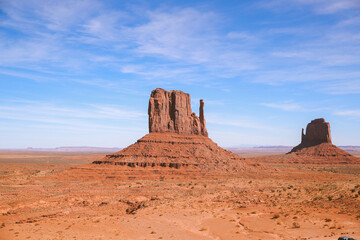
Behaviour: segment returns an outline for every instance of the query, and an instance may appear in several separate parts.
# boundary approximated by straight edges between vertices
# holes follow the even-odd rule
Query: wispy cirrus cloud
[[[344,116],[352,117],[360,119],[360,110],[356,109],[354,110],[345,110],[335,111],[334,115],[335,113],[335,115]]]
[[[289,1],[275,0],[273,1],[265,1],[255,4],[258,7],[277,12],[286,13],[297,16],[302,19],[307,19],[300,24],[287,25],[283,27],[269,28],[263,31],[262,35],[274,41],[282,41],[285,37],[288,41],[278,45],[269,53],[269,57],[271,64],[265,61],[262,66],[276,65],[278,70],[274,70],[274,67],[269,70],[260,69],[253,79],[256,82],[283,85],[295,83],[302,83],[311,82],[317,87],[312,89],[313,90],[329,94],[350,94],[359,93],[356,83],[360,77],[357,69],[360,65],[360,61],[359,57],[360,51],[360,36],[358,31],[354,28],[360,21],[358,13],[360,9],[360,2],[356,0],[333,0],[327,1],[295,0]],[[308,22],[314,15],[319,18],[326,18],[328,14],[332,14],[333,22]],[[293,21],[298,22],[297,17]],[[348,86],[353,85],[353,88]]]
[[[227,79],[241,76],[249,76],[246,81],[283,85],[294,82],[316,82],[320,85],[317,90],[333,94],[333,80],[346,85],[355,81],[357,73],[348,69],[330,69],[334,67],[353,67],[360,64],[359,34],[348,27],[359,18],[350,14],[347,20],[342,19],[329,26],[320,25],[274,28],[252,32],[242,29],[227,31],[222,30],[222,15],[212,10],[205,11],[194,8],[170,8],[148,9],[137,12],[130,8],[119,10],[110,9],[105,3],[94,0],[84,0],[74,3],[67,1],[12,1],[4,3],[1,8],[5,14],[2,26],[22,34],[22,38],[13,39],[4,33],[0,35],[1,64],[8,67],[29,68],[40,73],[51,71],[61,74],[83,73],[94,72],[98,69],[106,69],[127,76],[138,76],[145,82],[149,80],[164,84],[181,81],[186,84],[205,83],[211,86],[220,79]],[[281,0],[262,2],[267,7],[284,5],[284,8],[310,7],[316,15],[321,13],[316,9],[323,9],[323,12],[332,13],[357,8],[356,1],[320,1],[294,0],[286,4]],[[262,52],[262,45],[274,43],[284,34],[297,40],[278,45]],[[123,77],[116,80],[109,80],[105,86],[125,83],[129,78]],[[97,84],[99,77],[88,80],[79,80],[78,82]],[[355,91],[344,87],[337,93],[346,94]]]
[[[289,101],[289,102],[271,103],[262,103],[259,105],[271,108],[279,109],[285,111],[298,111],[303,109],[299,104]]]
[[[263,1],[256,4],[256,6],[265,7],[263,8],[271,9],[275,11],[287,11],[291,9],[296,8],[300,10],[304,7],[310,8],[314,13],[319,14],[334,14],[342,11],[351,10],[358,8],[360,8],[360,3],[356,0],[319,0],[315,1],[311,0],[273,0],[269,1]]]
[[[203,78],[204,73],[227,77],[236,75],[242,72],[258,68],[256,57],[248,51],[248,46],[253,46],[255,37],[245,31],[224,35],[219,33],[221,16],[211,11],[200,11],[194,8],[170,8],[155,10],[146,10],[141,16],[130,9],[122,11],[108,9],[105,5],[95,0],[84,0],[70,7],[70,1],[51,1],[47,3],[40,1],[32,1],[28,3],[17,1],[4,5],[3,9],[7,18],[2,25],[23,34],[24,38],[15,42],[11,40],[1,42],[0,49],[6,56],[0,62],[5,66],[27,67],[29,63],[35,68],[40,64],[44,67],[56,69],[60,72],[67,71],[85,71],[90,68],[103,67],[126,74],[132,74],[165,79],[177,78],[181,75],[184,80],[198,79]],[[140,24],[134,20],[134,14],[142,19]],[[93,51],[93,46],[102,51]],[[6,40],[7,36],[0,37],[1,40]]]
[[[127,110],[123,107],[118,105],[109,105],[89,104],[81,105],[78,107],[61,106],[54,104],[36,101],[13,100],[4,104],[0,105],[0,119],[12,119],[30,121],[28,120],[34,121],[54,123],[68,123],[70,124],[76,120],[102,119],[123,120],[142,120],[146,119],[146,114],[132,110]]]
[[[216,114],[207,114],[206,121],[208,123],[212,125],[221,125],[234,127],[250,129],[262,130],[266,130],[271,131],[275,129],[271,127],[257,121],[257,120],[247,117],[242,116],[240,117],[236,117],[232,116],[231,119],[228,117],[221,116],[223,117],[221,117]]]

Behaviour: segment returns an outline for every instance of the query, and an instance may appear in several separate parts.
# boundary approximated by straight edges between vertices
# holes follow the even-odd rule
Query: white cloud
[[[335,115],[346,116],[358,118],[360,118],[360,110],[340,110],[342,111],[337,111],[334,113]]]
[[[275,11],[285,11],[291,9],[301,9],[301,7],[307,7],[311,9],[314,13],[319,14],[335,14],[343,11],[356,9],[360,8],[360,2],[357,0],[315,0],[317,1],[311,0],[273,0],[269,1],[267,0],[255,5],[259,7],[263,7]]]
[[[302,0],[297,0],[301,3],[309,4],[314,5],[314,10],[316,13],[323,14],[333,14],[342,11],[351,9],[360,8],[360,2],[357,0],[322,0],[318,1]]]
[[[89,69],[103,67],[126,74],[142,75],[145,79],[167,80],[167,82],[182,80],[190,84],[194,82],[208,80],[207,75],[229,78],[236,76],[245,71],[256,69],[258,60],[249,49],[255,46],[256,37],[244,31],[240,32],[219,33],[221,16],[211,11],[202,11],[192,8],[169,8],[158,10],[147,10],[136,14],[132,10],[116,11],[109,9],[103,4],[93,0],[84,0],[71,5],[71,1],[33,1],[29,2],[13,1],[6,4],[2,7],[7,16],[1,25],[24,35],[21,39],[12,39],[12,35],[0,35],[0,51],[3,53],[0,58],[0,63],[7,67],[28,68],[35,69],[42,73],[51,69],[62,73],[85,72]],[[142,21],[135,21],[138,17]]]
[[[231,126],[235,127],[246,128],[262,130],[267,130],[271,131],[274,130],[273,128],[258,122],[256,120],[252,119],[247,119],[243,117],[238,117],[234,116],[228,117],[223,116],[221,117],[214,114],[207,114],[206,118],[206,122],[215,125],[220,125]]]
[[[302,109],[303,108],[299,105],[295,103],[289,102],[283,102],[279,103],[261,103],[260,105],[272,108],[280,109],[284,111],[297,111]]]
[[[324,86],[323,85],[321,90],[322,90],[325,92],[332,94],[360,94],[360,72],[357,77],[358,78],[349,78],[349,80],[339,81],[331,82],[328,84]],[[346,79],[346,76],[344,76],[344,79]]]
[[[2,25],[9,26],[14,26],[15,28],[27,33],[36,34],[41,34],[45,31],[54,31],[61,32],[66,31],[76,26],[90,17],[100,9],[102,9],[102,5],[99,1],[93,0],[81,0],[77,1],[65,0],[60,1],[54,0],[31,0],[23,1],[15,0],[13,1],[8,1],[2,2],[1,7],[2,11],[8,15],[9,19],[3,22]]]
[[[131,110],[124,109],[124,107],[116,105],[108,105],[88,104],[81,107],[58,106],[53,104],[34,101],[28,101],[16,100],[5,105],[0,105],[0,119],[15,119],[19,120],[43,122],[65,124],[73,124],[74,122],[101,119],[124,120],[142,120],[146,118],[146,114]]]
[[[108,8],[105,4],[94,0],[73,1],[9,1],[1,7],[7,15],[1,25],[25,35],[21,40],[13,39],[5,34],[0,35],[1,66],[35,70],[31,73],[11,73],[7,70],[8,75],[21,75],[37,81],[52,77],[40,75],[52,71],[57,79],[65,77],[84,84],[120,91],[131,89],[122,87],[130,75],[141,76],[142,83],[148,84],[150,79],[153,84],[157,83],[166,85],[181,81],[186,84],[205,84],[212,87],[222,79],[237,77],[243,81],[250,81],[271,84],[285,84],[295,82],[322,82],[316,89],[329,93],[348,93],[358,92],[357,88],[344,87],[356,82],[360,74],[353,70],[332,68],[341,67],[356,66],[360,64],[359,34],[345,27],[358,19],[350,16],[347,22],[341,21],[333,26],[306,26],[277,28],[254,32],[240,30],[227,32],[222,30],[223,16],[213,11],[205,11],[194,8],[182,8],[143,9],[139,12],[127,9],[116,11]],[[318,1],[292,0],[286,7],[301,5],[311,7],[314,11],[321,6],[325,7],[324,12],[334,12],[357,7],[354,1]],[[75,78],[74,73],[86,73],[104,67],[125,76],[116,80],[107,80],[94,78],[83,80]],[[275,44],[280,34],[287,34],[298,39],[284,46]],[[269,6],[278,6],[286,2],[277,0],[268,3]],[[262,44],[274,44],[271,51],[263,50]],[[35,79],[35,71],[39,72],[39,78]],[[291,67],[287,67],[288,62],[294,63]],[[340,85],[338,92],[334,85]],[[252,76],[243,80],[248,74]]]

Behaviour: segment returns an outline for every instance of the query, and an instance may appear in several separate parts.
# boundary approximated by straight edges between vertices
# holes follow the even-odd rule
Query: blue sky
[[[198,114],[199,99],[205,99],[205,116],[210,137],[221,146],[258,145],[297,145],[300,141],[301,129],[314,118],[323,117],[331,124],[333,143],[337,145],[360,145],[360,2],[356,0],[318,0],[212,1],[99,1],[95,0],[57,1],[12,0],[0,2],[0,148],[79,146],[125,147],[148,132],[147,115],[148,98],[152,90],[158,87],[168,90],[177,89],[191,94],[193,111]]]

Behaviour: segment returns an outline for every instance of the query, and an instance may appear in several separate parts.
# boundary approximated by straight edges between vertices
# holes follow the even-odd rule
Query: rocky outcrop
[[[148,110],[149,120],[149,133],[169,133],[190,134],[208,136],[204,115],[204,104],[203,100],[200,100],[200,118],[196,116],[196,114],[192,112],[190,95],[181,91],[167,91],[158,87],[157,89],[153,90],[150,97]]]
[[[249,164],[236,154],[222,148],[212,141],[208,136],[204,114],[204,101],[200,99],[199,118],[191,110],[190,95],[181,91],[167,91],[160,88],[153,90],[150,97],[148,110],[149,118],[149,133],[135,143],[114,154],[108,154],[102,159],[93,162],[93,164],[102,164],[115,165],[120,167],[134,169],[138,168],[153,169],[157,171],[164,169],[169,169],[176,171],[184,169],[188,172],[194,171],[205,172],[216,172],[216,171],[237,173],[236,172],[242,171],[247,173],[255,168]]]
[[[330,143],[331,145],[331,138],[330,125],[327,121],[326,123],[324,118],[321,118],[313,120],[307,125],[306,130],[306,134],[304,134],[304,129],[302,129],[302,134],[301,143],[297,146],[290,151],[294,152],[304,148],[318,145],[322,143]]]
[[[347,152],[339,148],[332,144],[331,139],[330,124],[323,119],[324,118],[320,118],[311,121],[306,128],[306,134],[304,134],[304,129],[302,129],[302,134],[301,143],[297,146],[292,149],[289,153],[290,156],[283,160],[287,163],[314,164],[358,164],[360,160]]]
[[[330,125],[327,121],[326,123],[324,118],[321,118],[313,120],[307,125],[306,130],[306,134],[304,134],[304,129],[302,129],[302,139],[301,144],[305,146],[314,146],[323,143],[331,143],[331,138]]]

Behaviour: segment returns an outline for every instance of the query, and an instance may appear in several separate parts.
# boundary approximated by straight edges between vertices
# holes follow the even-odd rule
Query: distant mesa
[[[177,90],[169,91],[159,88],[151,92],[148,109],[149,121],[149,133],[135,143],[116,153],[107,155],[102,160],[92,162],[95,164],[107,164],[131,167],[142,167],[147,168],[160,167],[177,169],[182,168],[194,168],[207,171],[215,170],[236,172],[240,170],[245,170],[253,168],[244,159],[232,152],[222,148],[212,141],[208,136],[204,114],[204,101],[200,100],[199,118],[191,109],[191,99],[189,94]]]
[[[329,164],[356,164],[360,163],[360,159],[353,156],[347,152],[339,148],[332,144],[330,128],[330,124],[326,122],[324,118],[320,118],[311,121],[306,128],[306,132],[304,135],[304,129],[302,129],[302,134],[301,143],[292,149],[288,154],[298,156],[302,159],[293,160],[300,163]]]
[[[330,124],[327,121],[326,123],[324,118],[320,118],[313,120],[307,125],[306,130],[306,134],[304,134],[304,129],[302,129],[302,132],[301,143],[297,146],[291,150],[291,152],[295,152],[305,148],[318,145],[322,143],[332,143],[331,140]]]

